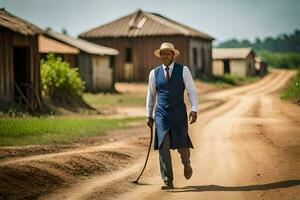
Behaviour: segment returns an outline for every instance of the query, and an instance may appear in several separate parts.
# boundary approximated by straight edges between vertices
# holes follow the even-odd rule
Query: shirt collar
[[[174,62],[173,62],[169,65],[169,69],[172,70],[174,66]],[[166,67],[163,63],[162,65],[165,71]]]

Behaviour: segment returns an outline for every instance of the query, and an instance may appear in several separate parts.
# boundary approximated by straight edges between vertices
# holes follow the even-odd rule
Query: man
[[[169,43],[162,43],[159,50],[158,48],[153,54],[161,59],[162,64],[151,71],[149,75],[149,81],[146,106],[147,112],[147,126],[152,127],[154,122],[153,113],[154,105],[157,97],[155,112],[155,134],[154,149],[159,151],[159,159],[161,176],[165,184],[161,189],[173,189],[173,177],[172,162],[170,153],[170,149],[177,149],[181,157],[182,164],[184,165],[184,175],[187,180],[192,176],[192,168],[190,164],[190,148],[194,148],[188,134],[188,125],[186,107],[184,101],[184,91],[186,88],[191,105],[191,111],[189,114],[190,125],[197,121],[197,108],[198,100],[196,90],[191,73],[187,67],[177,63],[174,63],[174,59],[179,55],[179,51],[175,49],[173,44]]]

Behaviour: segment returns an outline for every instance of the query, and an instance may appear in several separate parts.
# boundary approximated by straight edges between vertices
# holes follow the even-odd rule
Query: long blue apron
[[[170,134],[171,142],[170,149],[185,148],[193,148],[191,141],[188,134],[188,124],[187,117],[186,106],[184,102],[184,93],[185,87],[183,79],[183,66],[179,64],[175,63],[169,82],[166,78],[164,74],[164,69],[162,65],[155,68],[155,77],[157,93],[157,103],[155,111],[155,127],[156,125],[155,134],[154,149],[156,150],[161,147],[165,135],[168,131]]]

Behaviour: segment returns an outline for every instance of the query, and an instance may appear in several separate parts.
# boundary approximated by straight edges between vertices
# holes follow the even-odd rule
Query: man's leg
[[[181,161],[184,166],[189,165],[190,163],[190,149],[188,148],[179,148],[181,149],[177,149],[180,154],[181,158]]]
[[[180,148],[182,149],[178,149],[179,154],[180,152],[181,157],[181,161],[184,166],[184,175],[186,179],[190,179],[192,175],[193,172],[190,164],[190,149],[188,148]]]
[[[162,144],[160,148],[159,149],[159,156],[160,168],[161,176],[165,183],[170,183],[173,181],[173,177],[172,162],[170,151],[170,137],[169,133],[166,133]]]

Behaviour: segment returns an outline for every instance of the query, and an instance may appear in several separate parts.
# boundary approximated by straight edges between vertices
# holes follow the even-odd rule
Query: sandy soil
[[[44,147],[0,148],[1,157],[0,166],[0,199],[136,199],[273,199],[300,199],[300,107],[296,105],[278,99],[278,92],[296,72],[276,70],[265,78],[251,85],[209,93],[201,96],[209,101],[200,106],[199,117],[197,123],[189,127],[191,137],[195,147],[191,153],[191,161],[194,172],[193,177],[189,180],[185,180],[177,151],[172,152],[173,160],[175,189],[166,191],[160,189],[162,182],[159,174],[158,157],[156,150],[151,152],[148,165],[139,185],[130,183],[137,177],[143,164],[147,148],[149,131],[145,126],[139,126],[105,134],[106,139],[96,138],[79,141],[74,146],[56,147]]]

